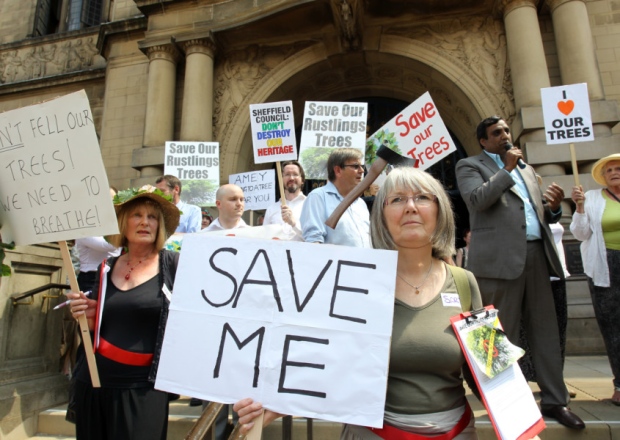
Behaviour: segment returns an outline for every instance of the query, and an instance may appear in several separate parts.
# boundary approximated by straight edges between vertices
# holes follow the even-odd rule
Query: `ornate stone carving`
[[[202,53],[207,55],[212,58],[214,58],[216,50],[216,46],[212,39],[206,38],[201,38],[199,39],[193,39],[182,42],[180,44],[187,57],[187,55],[194,53]]]
[[[512,11],[521,7],[532,7],[537,8],[541,0],[497,0],[494,4],[493,11],[495,16],[500,18],[506,15]]]
[[[361,8],[359,0],[331,0],[332,11],[333,11],[335,21],[340,31],[341,39],[345,50],[356,50],[360,48],[361,44],[361,35],[359,31],[360,24],[358,17],[358,10]]]
[[[569,2],[576,1],[576,0],[544,0],[547,5],[552,13],[558,7],[564,4]],[[578,1],[582,1],[583,3],[583,0],[577,0]]]
[[[501,21],[490,16],[451,20],[412,28],[389,30],[390,33],[407,37],[427,44],[451,62],[457,62],[473,73],[473,77],[486,88],[496,92],[498,97],[507,92],[506,76],[507,68],[507,54],[505,30]]]
[[[43,42],[37,45],[32,45],[16,49],[0,50],[0,83],[6,84],[41,78],[88,69],[94,67],[102,67],[99,62],[101,58],[95,44],[95,36],[88,36],[81,38],[76,38],[69,40],[60,40],[52,42]]]
[[[290,46],[266,47],[254,45],[224,54],[216,60],[214,95],[214,138],[222,142],[222,134],[226,132],[228,126],[241,105],[263,77],[275,67],[303,48],[307,47],[311,43],[298,43]]]
[[[158,59],[163,59],[167,60],[176,64],[183,57],[179,50],[175,45],[171,44],[163,44],[161,45],[151,46],[145,49],[145,53],[146,53],[150,61]]]

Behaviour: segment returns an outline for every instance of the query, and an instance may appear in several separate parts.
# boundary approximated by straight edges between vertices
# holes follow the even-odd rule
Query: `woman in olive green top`
[[[451,203],[441,184],[429,174],[412,168],[397,168],[390,173],[376,197],[371,219],[371,235],[374,248],[396,250],[398,254],[395,307],[386,403],[383,430],[346,425],[340,439],[353,440],[371,440],[392,437],[394,429],[427,436],[451,433],[446,437],[461,440],[477,439],[473,417],[466,401],[462,373],[465,360],[450,324],[450,317],[462,312],[460,301],[452,275],[443,261],[454,254],[455,228]],[[246,398],[235,405],[245,432],[252,426],[252,420],[260,414],[261,405]],[[479,290],[472,274],[467,272],[473,308],[482,307]],[[265,410],[265,425],[279,415]]]
[[[394,318],[386,403],[383,429],[379,430],[347,425],[341,438],[349,440],[371,440],[391,437],[400,430],[424,436],[433,436],[450,433],[449,437],[461,440],[477,439],[473,417],[466,401],[462,372],[465,360],[450,323],[450,317],[462,312],[460,301],[452,275],[443,261],[454,254],[455,229],[451,204],[441,184],[427,173],[411,168],[398,168],[390,173],[376,198],[371,220],[371,235],[374,248],[397,250],[398,255]],[[467,271],[473,307],[478,309],[482,304],[477,284],[472,274]]]

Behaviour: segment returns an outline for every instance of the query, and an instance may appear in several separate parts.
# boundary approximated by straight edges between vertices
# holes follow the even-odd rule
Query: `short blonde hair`
[[[427,192],[437,196],[438,211],[436,228],[431,237],[432,251],[433,256],[440,259],[451,257],[455,252],[455,227],[454,216],[451,202],[441,183],[428,173],[409,167],[400,167],[393,170],[389,173],[384,183],[376,195],[371,216],[371,237],[373,248],[380,249],[396,250],[396,245],[387,227],[384,214],[384,205],[387,195],[398,189],[410,189],[415,192]]]
[[[125,203],[117,213],[117,218],[119,230],[119,234],[108,237],[108,241],[113,245],[117,247],[125,247],[129,244],[126,237],[127,227],[127,223],[130,215],[138,209],[145,207],[149,212],[157,215],[158,221],[158,228],[154,246],[156,250],[162,249],[168,237],[166,232],[164,214],[158,203],[147,198],[138,198]]]

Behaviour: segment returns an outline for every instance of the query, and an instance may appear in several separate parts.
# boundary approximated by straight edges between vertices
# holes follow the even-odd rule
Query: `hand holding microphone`
[[[519,168],[523,169],[527,166],[526,165],[520,157],[517,162]],[[508,142],[507,142],[504,147],[506,151],[508,151],[512,149],[513,147],[512,143]]]

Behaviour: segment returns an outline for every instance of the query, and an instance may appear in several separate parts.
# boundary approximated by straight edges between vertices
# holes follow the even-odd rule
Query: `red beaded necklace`
[[[139,260],[138,263],[131,267],[130,266],[128,273],[124,276],[125,280],[129,280],[130,278],[131,273],[136,267],[142,263],[142,260]],[[129,258],[126,265],[129,266],[130,264]]]

